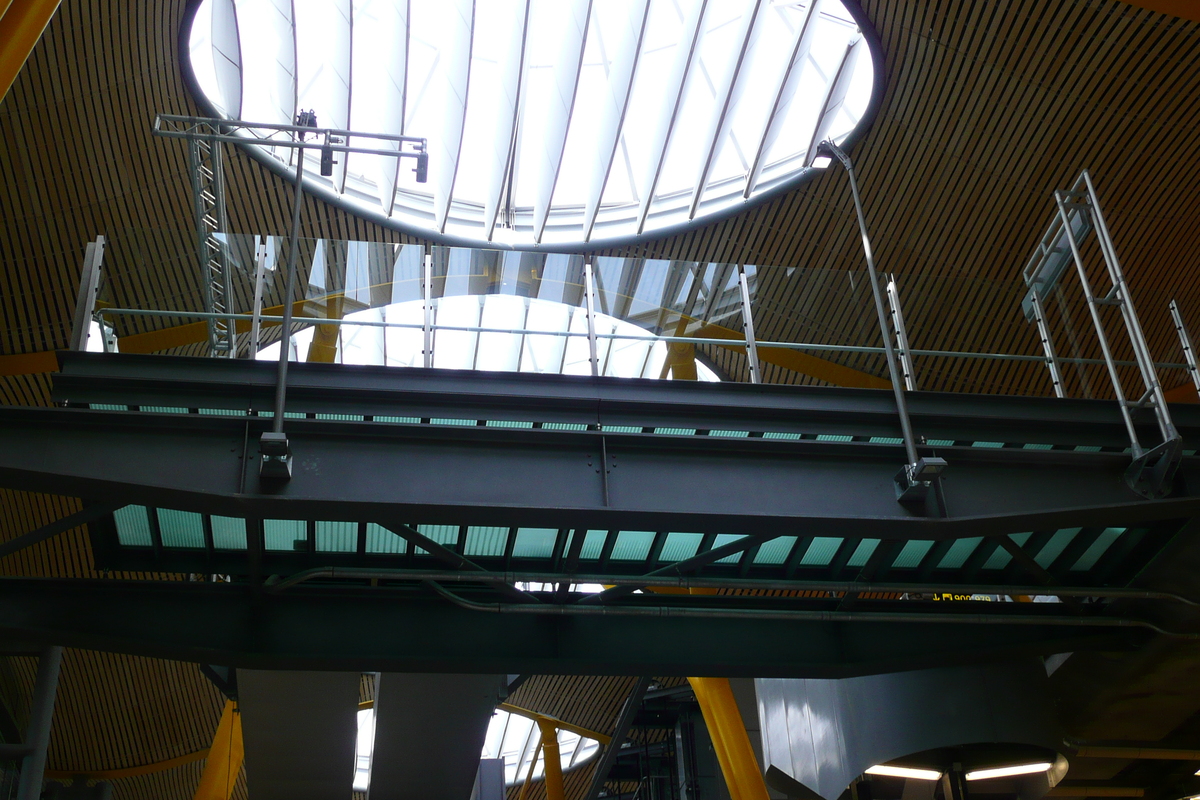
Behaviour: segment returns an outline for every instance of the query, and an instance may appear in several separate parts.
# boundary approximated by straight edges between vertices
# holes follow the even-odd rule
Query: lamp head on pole
[[[828,139],[819,143],[816,148],[810,166],[815,169],[824,169],[828,167],[837,156],[833,144]]]

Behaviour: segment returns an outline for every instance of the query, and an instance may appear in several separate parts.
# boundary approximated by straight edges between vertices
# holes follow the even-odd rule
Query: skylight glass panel
[[[299,108],[316,111],[318,126],[425,138],[429,147],[428,182],[416,183],[412,162],[375,154],[336,154],[333,175],[320,176],[318,148],[307,149],[305,179],[312,190],[377,222],[409,233],[520,248],[540,244],[614,243],[652,237],[729,213],[811,175],[809,150],[815,134],[843,141],[861,128],[882,78],[876,71],[878,55],[850,45],[864,40],[863,24],[837,0],[826,0],[810,15],[811,3],[744,0],[499,0],[324,0],[297,4],[285,0],[201,0],[188,32],[186,56],[209,111],[217,116],[291,125]],[[268,132],[248,133],[251,154],[295,166],[295,151],[251,146]],[[394,150],[397,146],[362,137],[349,144]],[[847,72],[840,91],[831,91],[841,71]]]

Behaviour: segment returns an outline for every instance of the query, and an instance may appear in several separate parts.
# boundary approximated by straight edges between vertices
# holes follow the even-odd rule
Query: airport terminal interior
[[[1200,2],[1177,0],[0,0],[0,800],[1006,800],[1200,797],[1200,103]]]

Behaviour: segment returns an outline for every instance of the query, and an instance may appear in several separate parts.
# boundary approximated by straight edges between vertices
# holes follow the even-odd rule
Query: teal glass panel
[[[903,438],[887,437],[870,437],[869,441],[873,443],[895,445],[903,444]]]
[[[546,422],[542,425],[544,430],[579,431],[587,431],[587,425],[579,423]]]
[[[681,428],[659,427],[654,430],[655,434],[662,435],[674,435],[691,436],[696,434],[696,429],[692,428]]]
[[[533,428],[534,422],[499,420],[489,420],[485,423],[488,427],[511,428]]]
[[[750,435],[748,431],[722,430],[710,430],[709,435],[714,437],[735,438],[746,438]]]
[[[1085,571],[1091,569],[1112,544],[1125,532],[1126,528],[1106,528],[1076,562],[1071,568],[1071,571]]]
[[[683,560],[694,556],[703,538],[703,534],[695,533],[684,533],[672,532],[667,536],[659,559],[664,562],[674,562]]]
[[[764,432],[763,439],[798,440],[802,438],[802,435],[798,433],[786,432]]]
[[[315,526],[315,544],[317,552],[355,552],[357,548],[358,522],[336,521],[316,521]]]
[[[801,560],[801,566],[825,566],[830,564],[843,539],[839,537],[815,537]]]
[[[513,550],[513,557],[528,558],[549,558],[553,555],[554,547],[558,534],[558,529],[532,528],[519,528]]]
[[[744,538],[746,537],[741,534],[718,534],[715,538],[713,545],[713,550]],[[738,563],[742,557],[743,553],[739,551],[731,554],[715,561],[714,563]]]
[[[983,569],[1002,569],[1008,565],[1012,558],[1011,554],[1006,550],[999,546],[989,557],[983,566]],[[1010,538],[1018,545],[1023,547],[1032,534],[1029,532],[1021,532],[1023,533],[1009,534]]]
[[[1002,448],[1005,444],[1001,442],[981,441],[974,441],[971,446],[978,448]]]
[[[621,531],[617,536],[611,555],[612,560],[645,560],[648,556],[655,536],[654,532],[638,531]]]
[[[430,424],[439,425],[468,426],[476,426],[478,421],[474,420],[451,418],[430,418]]]
[[[850,442],[853,440],[851,435],[841,435],[819,434],[816,438],[817,441],[836,442]]]
[[[247,550],[246,520],[240,518],[235,518],[213,515],[209,518],[212,529],[214,548],[220,550]]]
[[[851,567],[861,567],[865,565],[881,540],[877,539],[863,539],[856,548],[854,552],[849,559],[847,565]]]
[[[153,542],[148,517],[147,508],[143,506],[128,505],[115,511],[113,516],[116,523],[119,544],[127,546],[152,546]]]
[[[159,509],[157,513],[161,538],[164,547],[173,548],[205,548],[202,514],[198,513],[167,509]]]
[[[1043,547],[1035,558],[1036,562],[1046,570],[1050,567],[1068,545],[1078,534],[1083,529],[1076,527],[1058,530]]]
[[[506,527],[482,527],[472,526],[467,529],[464,552],[468,556],[504,556],[510,529]]]
[[[363,415],[324,413],[319,412],[315,414],[315,418],[319,420],[350,421],[363,421]]]
[[[307,540],[307,526],[304,520],[264,520],[264,546],[267,551],[294,551],[296,547],[295,542]]]
[[[982,537],[970,537],[956,540],[947,551],[937,566],[938,569],[957,569],[961,567],[982,541]]]
[[[895,559],[892,566],[898,569],[912,569],[917,567],[933,545],[933,541],[927,540],[910,540],[905,545]]]
[[[366,552],[384,554],[402,554],[407,552],[407,542],[401,537],[389,530],[375,523],[368,523],[366,534]]]
[[[643,428],[636,426],[605,425],[601,426],[605,432],[622,433],[641,433]]]
[[[141,411],[150,413],[179,414],[186,414],[190,412],[187,408],[179,407],[157,406],[141,406]]]
[[[414,424],[419,424],[421,420],[417,417],[387,416],[377,416],[372,417],[375,422]]]
[[[586,559],[595,560],[600,558],[608,532],[603,530],[588,530],[585,537],[583,545],[580,552],[581,559]]]
[[[798,537],[794,536],[783,536],[763,543],[760,547],[753,561],[756,564],[778,565],[784,563],[793,548]]]

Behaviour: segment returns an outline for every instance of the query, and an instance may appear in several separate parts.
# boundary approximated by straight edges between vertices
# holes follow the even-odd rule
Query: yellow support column
[[[0,6],[7,5],[0,19],[0,101],[2,101],[59,5],[59,0],[13,0],[9,3],[0,0]]]
[[[544,774],[547,800],[564,800],[565,796],[561,763],[560,751],[557,739],[557,729],[552,721],[538,718],[537,723],[540,728],[544,766]]]
[[[755,755],[728,680],[721,678],[687,678],[693,688],[730,793],[732,800],[768,800],[768,793]]]
[[[231,796],[243,763],[244,751],[240,713],[235,702],[227,699],[226,704],[210,749],[200,781],[194,796],[194,800],[228,800]]]

